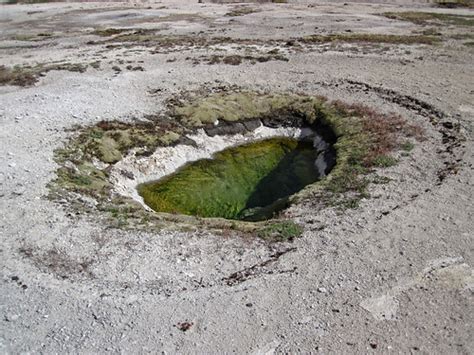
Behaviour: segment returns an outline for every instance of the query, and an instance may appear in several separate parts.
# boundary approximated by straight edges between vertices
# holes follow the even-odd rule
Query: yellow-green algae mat
[[[318,153],[313,147],[312,141],[300,141],[288,138],[272,138],[226,149],[215,154],[212,159],[205,159],[192,162],[175,173],[157,181],[139,185],[138,190],[147,205],[159,212],[179,213],[204,217],[218,217],[258,221],[270,218],[276,212],[285,206],[286,198],[297,192],[307,185],[316,181],[319,176],[315,163]]]
[[[291,221],[273,220],[262,222],[250,222],[229,220],[221,218],[202,218],[146,211],[139,203],[127,197],[117,195],[109,178],[110,168],[133,148],[137,156],[150,154],[158,147],[176,144],[187,134],[198,128],[220,121],[235,122],[282,115],[300,117],[308,126],[328,128],[337,139],[334,146],[337,156],[337,164],[328,176],[309,185],[289,197],[288,203],[297,203],[301,201],[317,200],[320,209],[336,201],[349,201],[348,206],[353,207],[361,197],[367,197],[366,188],[368,183],[367,174],[378,158],[400,148],[401,137],[413,136],[413,127],[396,115],[384,115],[361,105],[347,105],[340,102],[329,102],[320,97],[285,94],[267,94],[248,91],[234,92],[207,94],[187,93],[170,101],[170,108],[160,118],[130,123],[115,121],[100,122],[95,125],[78,129],[76,134],[63,148],[56,151],[55,157],[58,164],[57,177],[50,185],[51,197],[69,201],[68,206],[78,214],[85,213],[107,217],[113,226],[144,229],[203,226],[219,230],[228,228],[255,233],[260,236],[277,235],[283,238],[301,233],[301,229],[294,225]],[[77,194],[96,200],[94,204],[82,203]],[[96,164],[96,159],[106,164]]]

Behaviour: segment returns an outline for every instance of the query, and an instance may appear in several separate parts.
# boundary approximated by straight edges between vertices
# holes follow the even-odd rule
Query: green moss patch
[[[203,98],[186,98],[184,103],[173,108],[173,115],[186,125],[195,127],[199,127],[209,124],[215,124],[218,120],[229,122],[244,121],[254,119],[284,110],[302,114],[306,117],[307,122],[311,124],[316,118],[317,109],[321,106],[321,102],[314,98],[304,97],[293,95],[278,94],[272,95],[263,95],[253,92],[238,92],[234,93],[219,93]]]
[[[401,144],[401,149],[404,151],[409,152],[413,150],[415,146],[412,142],[406,141]]]
[[[68,159],[76,163],[79,162],[90,161],[95,158],[105,163],[114,163],[120,160],[123,154],[134,148],[138,149],[137,155],[145,155],[151,153],[159,146],[165,146],[170,145],[178,141],[184,128],[172,122],[153,123],[155,122],[144,122],[128,123],[113,121],[102,121],[95,125],[83,129],[67,148],[56,152],[57,161],[60,163]]]
[[[133,148],[137,149],[137,155],[146,155],[151,153],[159,146],[171,145],[179,140],[182,128],[165,121],[161,125],[148,122],[138,122],[134,124],[102,121],[93,126],[79,129],[79,134],[64,148],[55,151],[55,160],[60,166],[57,172],[57,178],[50,186],[54,196],[67,196],[69,192],[79,192],[98,199],[104,203],[108,203],[111,196],[111,184],[108,178],[108,164],[113,164],[122,159],[123,155]]]
[[[261,238],[266,240],[277,241],[285,241],[294,239],[301,236],[304,230],[301,226],[291,221],[281,221],[265,225],[264,227],[257,231],[257,235]]]
[[[377,157],[376,157],[373,162],[374,166],[381,167],[390,167],[395,165],[399,162],[398,161],[396,158],[389,156],[385,155],[381,155]]]

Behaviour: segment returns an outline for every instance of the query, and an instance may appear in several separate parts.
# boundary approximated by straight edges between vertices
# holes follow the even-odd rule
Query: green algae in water
[[[272,138],[227,149],[215,154],[213,159],[205,159],[190,163],[176,172],[157,181],[138,185],[138,192],[143,197],[146,204],[156,211],[208,217],[218,217],[256,221],[271,218],[274,213],[286,207],[288,198],[305,186],[318,180],[319,176],[314,163],[317,156],[311,141],[302,141],[286,138]]]

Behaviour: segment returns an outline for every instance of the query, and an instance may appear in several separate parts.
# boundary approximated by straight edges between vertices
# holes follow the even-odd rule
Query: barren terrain
[[[136,2],[88,2],[0,5],[0,353],[311,353],[415,353],[470,354],[474,352],[473,155],[474,113],[474,11],[467,9],[443,9],[415,3],[408,5],[309,2],[223,5],[182,0]],[[315,199],[292,205],[283,215],[303,227],[303,236],[284,242],[269,242],[248,233],[189,225],[177,227],[172,223],[148,230],[135,228],[121,215],[111,220],[95,209],[96,200],[78,195],[74,207],[66,199],[51,198],[51,183],[56,177],[58,165],[55,154],[82,128],[107,119],[133,123],[163,113],[172,100],[187,91],[217,92],[237,90],[271,93],[298,93],[365,105],[384,113],[397,113],[423,130],[423,140],[408,142],[405,150],[394,153],[398,164],[376,168],[379,180],[368,185],[368,194],[354,205],[320,207]]]

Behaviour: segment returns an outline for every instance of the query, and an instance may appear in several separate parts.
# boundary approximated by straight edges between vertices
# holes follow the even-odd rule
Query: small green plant
[[[92,181],[90,177],[89,176],[81,175],[76,175],[72,178],[72,182],[78,185],[80,185],[87,186],[92,184]]]
[[[303,228],[297,224],[291,221],[283,221],[281,222],[277,222],[267,225],[258,231],[257,232],[258,237],[266,240],[273,241],[285,241],[294,239],[301,236],[303,232]]]
[[[428,28],[421,31],[421,34],[429,36],[441,36],[442,34],[435,28]]]
[[[129,223],[128,219],[126,215],[120,215],[116,216],[116,224],[117,228],[125,228]]]
[[[101,61],[96,61],[92,62],[89,64],[92,68],[96,69],[100,69],[100,67]]]
[[[409,152],[413,150],[414,148],[414,144],[410,142],[407,141],[407,142],[402,143],[401,148],[403,150],[406,152]]]
[[[398,161],[396,158],[389,156],[385,155],[381,155],[377,157],[376,157],[373,162],[374,166],[379,167],[390,167],[395,165],[399,162]]]
[[[371,182],[375,184],[386,184],[393,180],[391,178],[384,176],[376,175],[372,177]]]
[[[359,207],[359,204],[361,199],[359,198],[349,198],[351,199],[344,200],[341,206],[344,209],[355,209]]]

